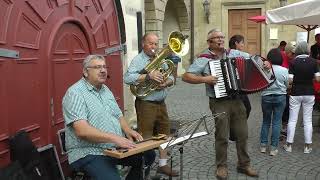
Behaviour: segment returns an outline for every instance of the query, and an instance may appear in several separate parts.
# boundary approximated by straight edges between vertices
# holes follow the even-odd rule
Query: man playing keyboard
[[[216,61],[227,58],[227,52],[224,46],[225,35],[219,30],[213,29],[209,31],[207,38],[208,49],[201,53],[198,58],[194,60],[188,70],[183,76],[183,81],[193,84],[205,83],[206,87],[206,95],[209,96],[209,105],[213,114],[225,112],[225,115],[220,116],[215,119],[215,128],[216,126],[215,137],[216,163],[217,167],[216,172],[217,179],[227,179],[228,174],[227,161],[227,151],[229,131],[232,128],[236,137],[236,143],[238,159],[237,168],[238,172],[254,177],[258,177],[258,173],[250,166],[250,160],[247,149],[248,130],[246,112],[245,107],[240,98],[236,96],[229,97],[215,98],[219,95],[215,93],[224,93],[223,88],[219,88],[219,76],[212,76],[209,67],[209,61]]]
[[[62,102],[66,133],[66,146],[68,153],[68,159],[70,164],[73,169],[83,171],[93,179],[98,180],[121,180],[116,164],[131,166],[131,169],[125,180],[143,180],[142,163],[142,155],[135,155],[120,159],[103,155],[104,150],[114,147],[129,149],[137,147],[132,140],[142,141],[143,139],[141,135],[129,127],[112,93],[106,85],[104,84],[107,78],[107,72],[106,63],[104,57],[99,55],[89,55],[83,62],[83,77],[68,89],[64,97]],[[151,165],[155,159],[155,155],[154,151],[147,151],[144,155],[145,165]]]

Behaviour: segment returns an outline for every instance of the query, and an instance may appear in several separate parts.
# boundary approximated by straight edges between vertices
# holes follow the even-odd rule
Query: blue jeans
[[[142,154],[130,156],[122,159],[117,159],[112,157],[101,155],[88,155],[72,163],[71,166],[74,170],[79,171],[83,171],[89,175],[89,176],[95,180],[121,180],[118,170],[116,166],[117,165],[131,166],[131,169],[129,173],[126,178],[126,180],[143,180],[142,161]],[[150,166],[154,162],[155,158],[155,152],[152,150],[144,152],[143,158],[144,156],[145,165]]]
[[[285,108],[286,102],[286,95],[268,95],[266,96],[262,96],[261,104],[263,115],[263,121],[260,136],[260,141],[262,145],[267,145],[268,143],[268,136],[271,123],[272,124],[271,145],[271,146],[276,148],[278,146],[281,127],[281,124],[283,112]]]

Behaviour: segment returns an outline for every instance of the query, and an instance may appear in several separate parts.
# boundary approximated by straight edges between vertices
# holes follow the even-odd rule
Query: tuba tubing
[[[163,73],[164,80],[165,80],[172,74],[175,67],[174,63],[170,60],[164,59],[167,58],[170,54],[174,53],[179,56],[184,56],[182,55],[188,54],[187,53],[189,49],[189,44],[187,38],[188,37],[184,35],[180,32],[176,31],[170,33],[168,40],[168,45],[163,48],[160,52],[155,55],[155,57],[150,60],[150,62],[142,71],[148,74],[156,70],[157,70]],[[150,80],[145,81],[135,85],[130,85],[130,89],[133,95],[137,97],[144,97],[148,95],[154,91],[159,88],[159,83],[155,81],[150,79]],[[165,64],[166,64],[168,68],[164,69]]]

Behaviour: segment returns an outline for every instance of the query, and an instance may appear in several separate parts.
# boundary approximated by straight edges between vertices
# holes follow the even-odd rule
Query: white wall
[[[142,18],[144,21],[144,1],[140,0],[136,1],[121,0],[123,14],[124,16],[126,35],[127,54],[122,55],[123,67],[123,73],[125,73],[132,60],[138,53],[138,46],[137,25],[137,21],[136,12],[141,11],[143,16]],[[124,114],[125,118],[129,121],[130,126],[135,126],[136,124],[136,119],[134,105],[134,97],[131,93],[128,85],[124,84],[123,91],[124,89]]]
[[[179,26],[178,17],[175,11],[175,7],[173,6],[173,2],[172,4],[167,4],[164,16],[163,27],[163,43],[165,44],[169,43],[167,42],[169,34],[173,31],[181,31]],[[172,2],[173,1],[168,1],[168,3]]]

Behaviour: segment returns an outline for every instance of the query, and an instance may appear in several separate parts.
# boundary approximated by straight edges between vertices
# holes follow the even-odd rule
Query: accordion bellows
[[[260,91],[270,86],[275,80],[275,76],[272,68],[268,69],[263,67],[263,62],[265,59],[259,56],[255,55],[250,57],[249,59],[245,59],[242,57],[231,58],[219,60],[213,60],[209,61],[209,65],[211,74],[218,77],[218,81],[214,86],[216,98],[219,98],[228,96],[233,95],[236,93],[251,93],[255,92]]]

